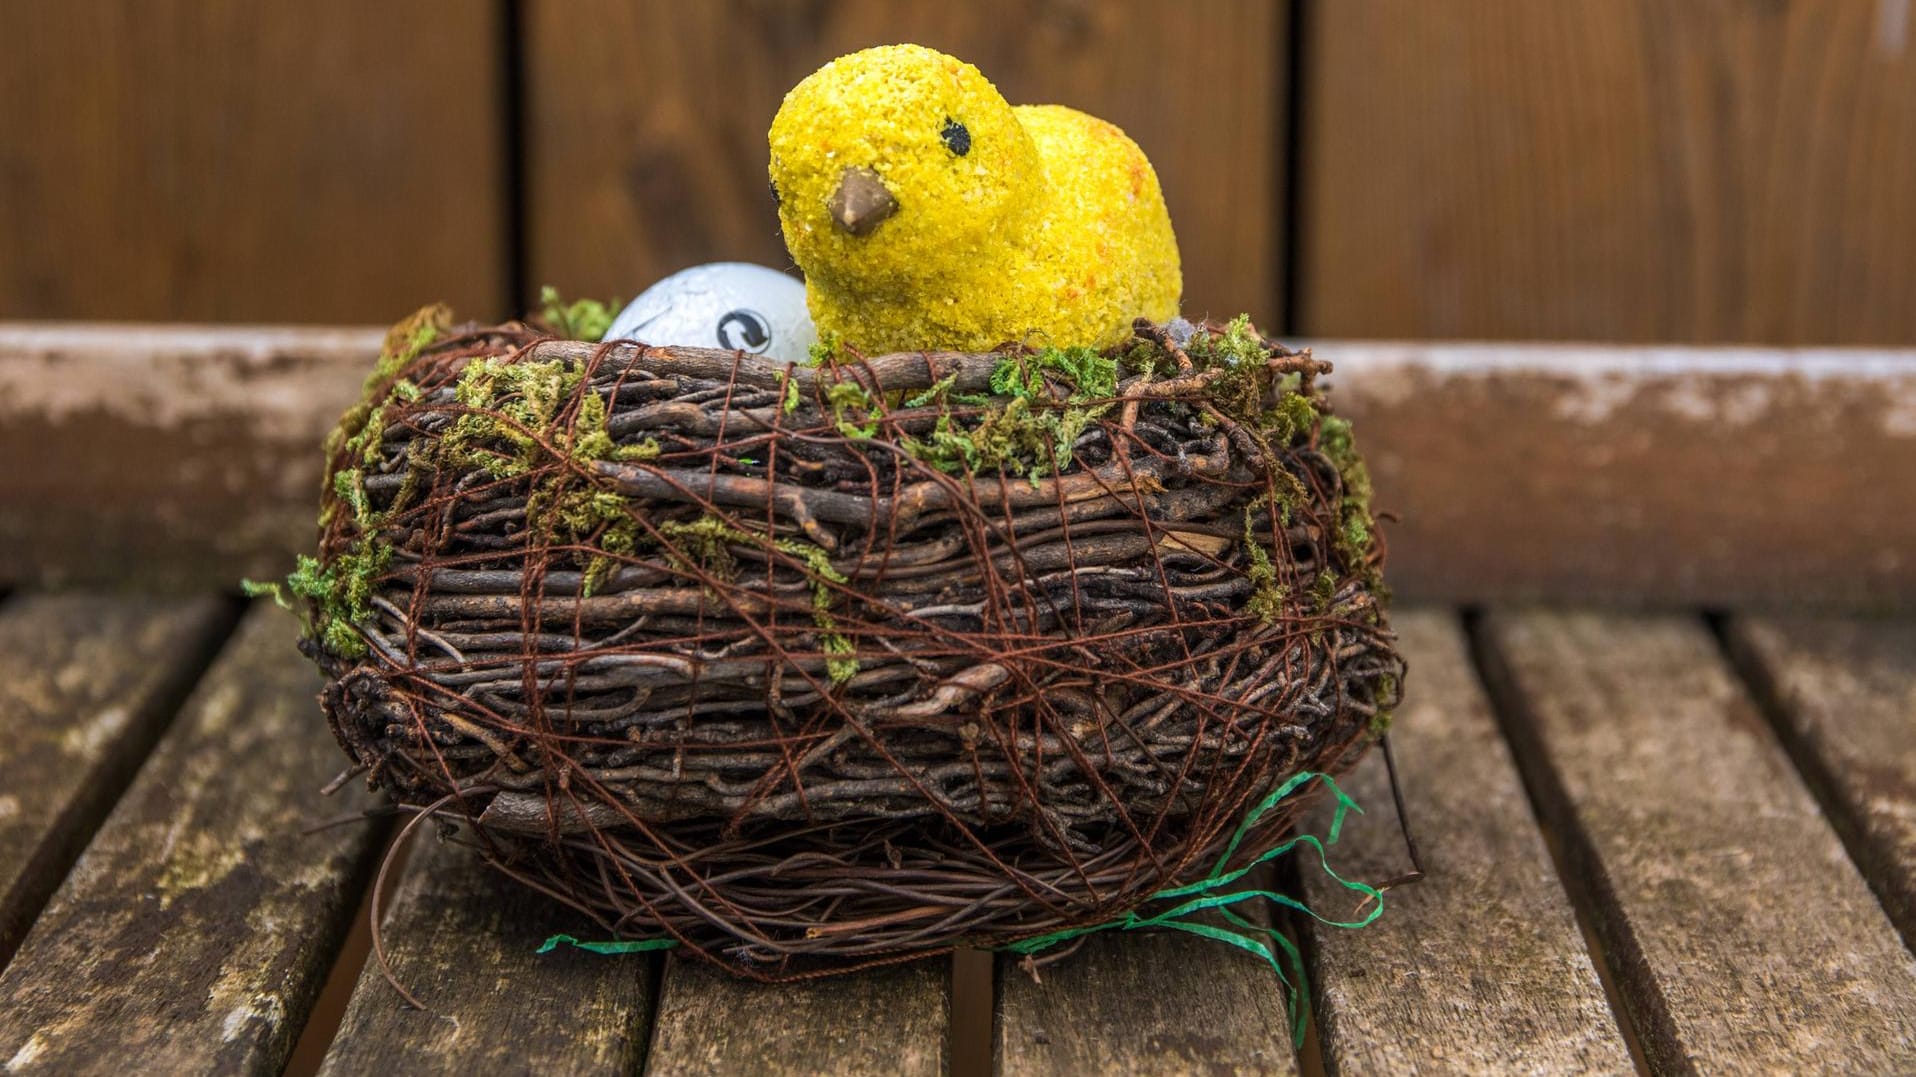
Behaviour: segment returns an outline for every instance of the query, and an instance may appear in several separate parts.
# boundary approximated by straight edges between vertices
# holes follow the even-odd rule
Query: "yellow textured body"
[[[771,176],[787,247],[807,279],[809,307],[820,330],[866,353],[939,348],[982,350],[1007,342],[1103,346],[1122,340],[1136,316],[1164,320],[1176,314],[1182,286],[1177,245],[1156,175],[1142,151],[1114,125],[1060,105],[1011,107],[975,67],[933,50],[902,44],[871,49],[834,60],[789,92],[770,130]],[[836,226],[828,206],[846,170],[871,170],[897,203],[891,215],[864,235]],[[965,152],[954,150],[953,125],[963,125]]]

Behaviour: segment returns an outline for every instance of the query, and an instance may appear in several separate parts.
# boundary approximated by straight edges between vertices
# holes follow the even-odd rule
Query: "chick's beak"
[[[849,167],[842,172],[838,185],[826,204],[835,227],[851,235],[862,237],[868,235],[899,209],[899,204],[876,172],[868,168]]]

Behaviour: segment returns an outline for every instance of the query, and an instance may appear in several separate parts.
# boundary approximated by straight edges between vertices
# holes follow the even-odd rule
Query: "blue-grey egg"
[[[790,363],[805,360],[817,334],[807,308],[804,285],[793,277],[766,267],[748,263],[720,262],[687,268],[654,284],[621,311],[605,335],[606,340],[633,339],[647,344],[690,346],[738,350]]]

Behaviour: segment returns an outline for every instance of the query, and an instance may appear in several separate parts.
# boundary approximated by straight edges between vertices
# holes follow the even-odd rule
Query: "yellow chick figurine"
[[[820,330],[867,354],[926,349],[984,350],[1008,341],[1106,347],[1125,338],[1135,317],[1167,320],[1176,314],[1182,283],[1176,241],[1155,172],[1141,149],[1112,124],[1062,106],[1011,106],[974,66],[926,47],[896,44],[864,50],[830,62],[789,91],[770,128],[770,174],[786,245],[806,277],[809,308]]]

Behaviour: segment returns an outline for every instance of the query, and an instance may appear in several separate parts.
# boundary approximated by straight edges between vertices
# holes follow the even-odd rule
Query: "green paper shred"
[[[669,949],[678,946],[678,940],[673,938],[658,938],[639,940],[582,941],[568,934],[557,934],[547,938],[535,952],[542,954],[548,953],[562,945],[602,955],[616,955]]]
[[[1286,992],[1294,1042],[1301,1046],[1305,1032],[1308,986],[1302,959],[1294,943],[1279,930],[1256,925],[1234,912],[1230,906],[1258,900],[1298,911],[1328,926],[1356,929],[1374,922],[1383,912],[1382,892],[1370,885],[1341,878],[1328,864],[1325,846],[1336,843],[1348,811],[1363,811],[1328,775],[1306,771],[1293,776],[1254,807],[1237,828],[1209,876],[1197,882],[1161,890],[1144,901],[1143,905],[1188,898],[1164,911],[1148,915],[1133,911],[1108,922],[1062,930],[1008,944],[1002,950],[1029,955],[1084,935],[1103,931],[1160,928],[1179,930],[1237,947],[1262,959],[1274,970]],[[1319,867],[1336,883],[1368,898],[1368,911],[1361,919],[1349,921],[1330,920],[1291,896],[1258,889],[1227,890],[1257,866],[1288,853],[1301,844],[1316,851]],[[1240,844],[1262,817],[1306,783],[1315,779],[1329,788],[1338,802],[1326,837],[1300,834],[1265,852],[1237,870],[1225,870]],[[1237,931],[1185,918],[1208,909],[1216,909]],[[1282,951],[1283,961],[1271,945]]]
[[[1329,926],[1354,930],[1372,924],[1383,912],[1383,892],[1365,883],[1344,879],[1329,866],[1325,847],[1337,843],[1346,814],[1363,809],[1327,774],[1305,771],[1292,777],[1258,803],[1239,825],[1209,875],[1196,882],[1161,890],[1147,898],[1141,908],[1169,901],[1177,904],[1148,916],[1135,910],[1111,921],[1061,930],[1007,944],[999,949],[1026,956],[1085,935],[1110,930],[1168,929],[1181,931],[1244,950],[1269,964],[1283,986],[1295,1044],[1302,1045],[1306,1023],[1308,986],[1302,958],[1295,944],[1278,929],[1254,924],[1232,908],[1257,900],[1297,911]],[[1316,852],[1319,869],[1339,885],[1365,897],[1368,910],[1360,919],[1344,921],[1327,918],[1292,896],[1259,889],[1228,889],[1259,865],[1291,852],[1302,845]],[[1328,788],[1338,802],[1325,837],[1300,833],[1236,869],[1226,870],[1242,841],[1265,815],[1310,781],[1318,781]],[[547,938],[536,952],[544,954],[564,945],[598,954],[613,955],[665,950],[678,946],[677,939],[584,941],[561,933]],[[1188,919],[1213,908],[1231,927]]]

